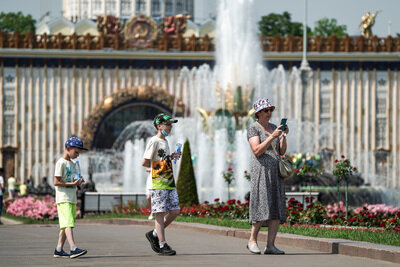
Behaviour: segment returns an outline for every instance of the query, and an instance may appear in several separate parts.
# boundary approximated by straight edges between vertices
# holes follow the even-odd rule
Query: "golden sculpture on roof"
[[[375,19],[378,13],[382,11],[380,10],[378,10],[374,12],[376,13],[370,14],[369,10],[366,13],[362,18],[362,19],[359,25],[360,30],[362,35],[368,38],[372,36],[372,27],[375,23]]]

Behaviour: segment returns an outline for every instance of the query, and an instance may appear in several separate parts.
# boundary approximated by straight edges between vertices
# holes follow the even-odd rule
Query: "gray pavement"
[[[283,246],[278,247],[286,251],[287,255],[250,255],[245,247],[247,241],[243,239],[175,228],[167,229],[167,241],[177,252],[177,256],[160,256],[154,253],[144,235],[150,229],[148,226],[132,225],[90,224],[79,224],[75,230],[75,237],[78,247],[88,249],[88,254],[76,259],[53,259],[53,252],[57,242],[58,234],[58,225],[0,225],[0,266],[202,266],[206,265],[211,266],[317,266],[400,266],[393,263],[357,257],[353,257]],[[264,249],[265,243],[260,242],[260,248]]]

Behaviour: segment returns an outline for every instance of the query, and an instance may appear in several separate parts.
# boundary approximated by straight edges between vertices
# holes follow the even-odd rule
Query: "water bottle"
[[[176,144],[175,155],[180,152],[181,152],[182,146],[182,144],[180,143],[178,143]],[[174,158],[173,163],[176,164],[176,160],[177,156],[174,156]]]
[[[76,173],[75,176],[75,180],[77,180],[81,178],[81,172],[80,168],[79,161],[76,161],[75,164],[75,169]]]

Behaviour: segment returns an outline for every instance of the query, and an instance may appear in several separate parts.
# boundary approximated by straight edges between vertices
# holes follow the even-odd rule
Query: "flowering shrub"
[[[319,202],[314,202],[316,203],[311,203],[307,204],[304,214],[303,222],[309,224],[322,224],[327,217],[326,207],[324,206]]]
[[[287,205],[286,211],[287,221],[290,223],[295,223],[300,221],[302,217],[303,208],[303,204],[298,201],[294,198],[290,198],[288,202],[288,207]]]
[[[330,223],[331,224],[342,224],[342,223],[345,219],[345,207],[343,201],[340,201],[339,204],[335,203],[332,205],[328,205],[327,208],[327,217],[331,219],[329,221]]]
[[[7,203],[6,212],[14,216],[21,217],[29,218],[37,220],[53,220],[57,219],[57,209],[55,201],[50,195],[47,195],[41,199],[33,196],[29,196],[21,198],[17,198],[14,200]]]
[[[357,171],[357,168],[352,166],[349,160],[344,158],[346,157],[343,155],[341,155],[341,160],[335,159],[334,163],[335,163],[333,174],[334,175],[340,180],[344,179],[348,179],[353,173]]]
[[[228,186],[232,183],[234,179],[233,170],[232,168],[228,168],[228,170],[223,172],[223,177],[225,181],[228,185]]]
[[[234,176],[233,169],[229,167],[228,170],[223,172],[223,177],[226,183],[227,183],[228,189],[228,199],[230,199],[230,186],[234,179],[235,179]]]
[[[210,204],[207,200],[203,203],[198,205],[194,205],[191,207],[181,207],[181,216],[188,216],[203,217],[218,218],[241,219],[249,219],[249,202],[247,201],[243,203],[239,200],[231,199],[226,202],[220,202],[218,198],[216,198],[214,203]]]
[[[306,203],[306,207],[307,208],[303,209],[303,204],[293,198],[289,199],[287,209],[286,211],[287,215],[287,221],[292,224],[294,223],[317,224],[321,224],[327,218],[327,214],[326,209],[320,202],[313,203],[312,201],[315,197],[306,197],[305,199]]]
[[[148,215],[152,212],[151,211],[150,207],[139,207],[139,206],[135,201],[129,200],[127,201],[127,205],[118,205],[114,206],[113,212],[117,214],[128,215],[130,214],[135,215]]]
[[[323,171],[322,165],[320,165],[319,161],[315,161],[317,160],[313,157],[310,157],[310,159],[303,159],[303,161],[299,164],[299,168],[296,169],[296,171],[297,175],[305,177],[308,176],[315,176],[320,175]]]
[[[190,207],[181,207],[180,216],[203,217],[218,218],[241,219],[249,219],[249,202],[247,201],[243,203],[239,200],[231,199],[226,202],[220,202],[220,198],[215,198],[213,205],[206,201],[198,205],[195,204]],[[150,208],[140,208],[132,202],[128,201],[128,205],[124,205],[122,206],[118,205],[114,207],[114,213],[128,215],[128,214],[135,215],[146,215],[150,214]]]
[[[296,173],[301,176],[310,176],[308,175],[315,176],[321,174],[323,171],[323,167],[321,163],[321,159],[320,155],[312,155],[308,153],[293,153],[288,156],[292,159],[292,160],[296,169]]]
[[[251,177],[249,173],[248,173],[246,169],[244,172],[244,178],[248,181],[250,182],[251,181]]]
[[[348,226],[374,227],[385,228],[391,231],[400,232],[400,212],[398,208],[381,204],[372,205],[364,204],[364,206],[350,210],[350,215],[347,220],[345,217],[345,207],[342,201],[330,205],[324,206],[319,202],[313,202],[313,197],[305,197],[306,205],[304,209],[302,204],[294,198],[289,198],[286,210],[287,222],[292,225],[305,224],[312,225],[325,224],[329,225]],[[219,198],[215,198],[213,204],[206,201],[198,205],[194,205],[190,207],[181,207],[181,211],[180,216],[199,217],[234,219],[249,219],[249,201],[243,203],[238,200],[232,199],[222,203]],[[129,205],[123,206],[116,206],[113,211],[118,214],[131,215],[146,215],[150,214],[150,208],[139,208],[131,201]]]

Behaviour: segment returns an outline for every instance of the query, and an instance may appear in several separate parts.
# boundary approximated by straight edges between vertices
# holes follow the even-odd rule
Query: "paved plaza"
[[[400,266],[392,263],[370,259],[333,254],[284,246],[278,246],[288,254],[282,256],[276,255],[251,255],[245,248],[247,241],[243,239],[199,232],[190,230],[176,229],[172,228],[167,230],[167,239],[170,245],[177,251],[177,255],[169,257],[156,255],[150,248],[149,244],[144,235],[150,228],[148,226],[134,225],[90,224],[78,224],[75,233],[75,238],[78,246],[89,250],[86,255],[76,259],[53,259],[53,253],[58,237],[58,225],[0,225],[0,266],[277,266],[281,267],[288,266],[375,266]],[[259,247],[264,249],[265,243],[261,242]]]

